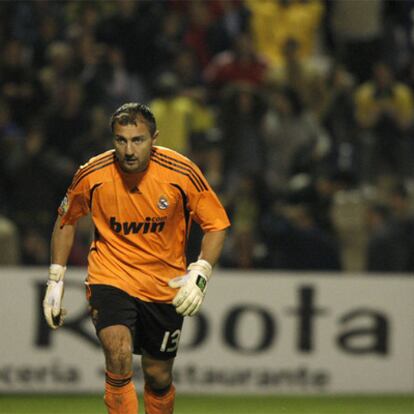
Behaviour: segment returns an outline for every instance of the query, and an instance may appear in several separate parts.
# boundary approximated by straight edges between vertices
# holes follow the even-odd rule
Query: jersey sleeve
[[[67,192],[58,209],[58,214],[62,217],[61,225],[70,224],[74,224],[79,218],[88,214],[90,210],[90,191],[88,178],[82,179],[81,170],[78,170],[73,179],[72,183],[68,189]]]
[[[198,223],[204,232],[218,231],[226,228],[230,226],[230,222],[226,212],[217,195],[212,189],[205,178],[202,173],[196,165],[192,164],[195,179],[189,182],[187,187],[188,203],[188,207],[191,213],[191,217]]]

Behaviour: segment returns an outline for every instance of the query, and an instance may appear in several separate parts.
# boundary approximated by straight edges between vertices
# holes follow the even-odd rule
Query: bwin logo
[[[144,222],[117,222],[115,217],[110,217],[110,227],[114,232],[118,233],[122,233],[126,235],[131,234],[135,234],[140,233],[144,234],[149,233],[159,233],[163,231],[165,224],[165,219],[157,217],[153,218],[149,217],[146,217]]]

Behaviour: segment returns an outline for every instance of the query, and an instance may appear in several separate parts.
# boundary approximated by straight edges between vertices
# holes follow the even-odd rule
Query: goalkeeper
[[[106,377],[104,400],[109,414],[138,414],[138,400],[133,381],[132,362],[133,354],[140,354],[145,383],[143,398],[146,414],[173,413],[175,394],[172,375],[173,362],[176,355],[184,316],[194,316],[200,309],[214,265],[220,255],[229,221],[224,209],[197,166],[187,158],[177,152],[154,145],[159,134],[152,111],[143,104],[129,103],[117,109],[111,118],[114,149],[98,155],[79,168],[59,208],[51,242],[51,262],[46,292],[43,304],[46,321],[53,330],[62,325],[65,312],[62,303],[66,265],[74,239],[76,222],[82,216],[90,213],[96,230],[88,258],[88,274],[86,280],[86,292],[90,307],[90,314],[105,355]],[[198,260],[186,266],[185,247],[192,219],[199,223],[204,233]]]

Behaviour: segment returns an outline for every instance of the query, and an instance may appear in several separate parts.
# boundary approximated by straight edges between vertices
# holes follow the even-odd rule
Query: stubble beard
[[[124,158],[122,162],[120,164],[122,170],[127,173],[139,173],[145,171],[147,168],[149,163],[149,159],[143,161],[141,163],[139,159],[134,162],[134,166],[136,163],[136,167],[127,163],[127,160]]]

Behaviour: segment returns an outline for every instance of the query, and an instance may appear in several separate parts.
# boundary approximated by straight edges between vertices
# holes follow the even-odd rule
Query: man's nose
[[[128,155],[132,155],[133,153],[133,151],[132,142],[128,141],[126,145],[126,154]]]

